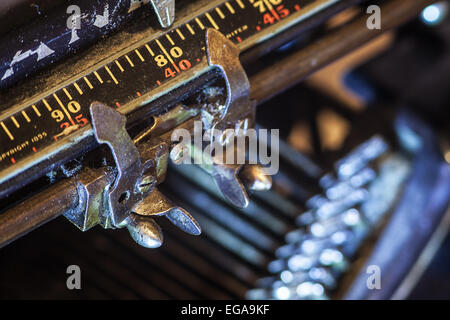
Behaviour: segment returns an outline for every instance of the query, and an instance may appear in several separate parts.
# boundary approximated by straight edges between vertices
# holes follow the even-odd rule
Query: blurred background
[[[355,299],[450,299],[450,239],[448,235],[450,182],[449,108],[450,104],[450,31],[449,2],[441,1],[430,5],[416,19],[396,30],[386,33],[311,76],[305,81],[257,107],[257,127],[280,130],[280,172],[274,177],[272,191],[251,193],[252,203],[247,209],[235,209],[225,202],[208,175],[194,166],[172,166],[160,190],[188,210],[201,224],[204,233],[198,237],[185,235],[165,221],[160,221],[165,235],[164,245],[155,251],[139,247],[129,236],[126,230],[104,230],[98,227],[82,234],[61,216],[0,250],[0,298],[9,299]],[[354,7],[334,17],[318,30],[311,31],[245,67],[250,77],[262,66],[302,48],[312,39],[344,25],[361,12],[361,7]],[[68,265],[79,265],[82,272],[82,290],[71,290],[66,287]],[[369,290],[366,285],[367,266],[380,266],[382,290]]]

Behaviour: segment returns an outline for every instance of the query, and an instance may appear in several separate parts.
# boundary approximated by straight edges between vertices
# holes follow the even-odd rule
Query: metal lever
[[[149,248],[157,248],[161,246],[163,242],[163,235],[161,229],[157,223],[153,219],[135,214],[131,213],[124,222],[131,236],[135,242],[144,247]]]
[[[133,205],[142,199],[142,194],[138,191],[136,186],[141,176],[142,166],[139,152],[125,129],[126,117],[115,110],[99,102],[93,102],[90,109],[94,134],[98,142],[107,144],[111,150],[115,160],[117,169],[117,174],[116,179],[109,193],[108,206],[111,216],[112,224],[116,226],[126,219],[130,212]]]
[[[179,228],[192,235],[199,235],[201,231],[200,226],[190,214],[182,208],[175,206],[154,187],[154,183],[158,178],[158,174],[153,167],[164,159],[164,150],[169,151],[164,143],[155,145],[151,143],[140,153],[125,128],[126,118],[117,111],[101,103],[95,102],[90,108],[94,133],[99,143],[106,143],[110,148],[117,166],[117,173],[114,181],[111,186],[101,173],[87,171],[81,178],[85,176],[85,182],[81,181],[82,194],[87,205],[82,214],[65,215],[83,230],[86,230],[99,222],[105,227],[127,227],[132,238],[139,244],[145,247],[154,248],[162,246],[163,236],[161,230],[152,217],[163,215]],[[142,163],[141,154],[147,160]]]
[[[208,61],[209,65],[220,69],[226,82],[227,96],[224,107],[218,110],[216,114],[212,115],[211,126],[218,129],[225,129],[230,127],[230,124],[236,123],[248,117],[250,123],[253,124],[255,111],[255,103],[250,100],[250,84],[248,78],[244,69],[240,62],[239,57],[240,51],[238,47],[221,33],[213,28],[206,31],[206,48]]]
[[[209,128],[223,130],[232,127],[240,127],[242,123],[252,126],[254,122],[255,108],[255,103],[250,98],[250,84],[245,71],[240,62],[239,57],[240,52],[239,48],[221,33],[214,29],[208,29],[206,33],[207,55],[209,65],[220,69],[225,80],[227,93],[225,104],[223,107],[214,109],[209,108],[203,111],[203,123],[207,124]],[[264,170],[259,165],[252,165],[250,169],[242,164],[229,164],[213,155],[212,159],[211,174],[216,184],[226,199],[235,206],[243,208],[248,206],[249,202],[249,197],[243,183],[240,178],[240,173],[243,169],[243,176],[248,187],[253,190],[266,190],[271,188],[271,178],[263,175]]]
[[[150,1],[154,9],[162,28],[167,28],[171,26],[175,19],[175,0],[152,0]]]
[[[144,200],[133,209],[133,212],[141,216],[164,216],[173,224],[185,232],[194,235],[201,235],[201,228],[197,221],[184,209],[174,205],[171,201],[155,188]]]
[[[244,166],[239,174],[239,176],[244,184],[249,190],[256,191],[267,191],[271,189],[272,185],[272,178],[266,174],[264,169],[261,165],[250,164]]]

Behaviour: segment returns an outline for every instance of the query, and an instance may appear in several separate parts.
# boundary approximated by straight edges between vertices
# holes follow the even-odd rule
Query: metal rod
[[[383,33],[402,24],[418,15],[424,7],[433,2],[429,0],[392,0],[381,6],[382,18],[382,30],[369,30],[366,25],[367,16],[363,16],[351,23],[327,35],[308,46],[279,61],[250,78],[252,98],[260,104],[300,82],[309,75]],[[8,210],[0,215],[0,248],[30,231],[77,206],[79,199],[75,179],[68,180],[59,182],[37,195]]]
[[[15,207],[6,211],[0,215],[0,248],[8,244],[36,228],[63,214],[67,211],[76,207],[79,201],[76,179],[73,178],[61,181],[53,185],[44,191],[24,201]]]
[[[373,39],[381,34],[406,22],[419,15],[422,10],[428,5],[434,2],[429,0],[412,0],[408,1],[400,0],[392,0],[381,5],[382,25],[382,29],[369,30],[366,26],[368,15],[364,15],[352,22],[343,26],[304,48],[278,61],[269,67],[256,74],[250,78],[251,88],[251,97],[260,104],[294,86],[311,74]]]

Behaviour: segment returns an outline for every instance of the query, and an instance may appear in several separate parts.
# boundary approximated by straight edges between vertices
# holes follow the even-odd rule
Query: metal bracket
[[[198,236],[201,232],[200,227],[193,217],[183,209],[174,205],[155,188],[156,183],[164,178],[169,152],[168,145],[162,140],[155,138],[145,141],[153,131],[149,130],[133,141],[126,130],[126,117],[115,110],[99,102],[93,102],[90,107],[93,129],[97,142],[109,145],[116,164],[116,172],[114,180],[111,173],[106,169],[85,170],[79,176],[78,187],[82,204],[80,210],[75,214],[65,216],[84,231],[97,224],[101,224],[104,228],[115,227],[119,228],[127,227],[132,237],[138,244],[150,248],[156,248],[162,244],[163,238],[161,230],[152,217],[163,215],[179,228],[188,233]],[[182,114],[178,108],[172,116],[182,119]],[[156,131],[161,126],[153,126]]]
[[[171,26],[175,19],[175,0],[150,0],[151,3],[154,9],[160,23],[163,28],[167,28]]]
[[[255,104],[250,98],[250,84],[248,78],[244,69],[240,62],[239,57],[240,52],[239,48],[221,33],[214,29],[208,29],[206,33],[206,44],[208,62],[210,66],[218,68],[221,72],[225,81],[227,93],[225,105],[217,109],[208,110],[207,117],[203,117],[203,122],[209,122],[208,126],[213,129],[223,130],[231,128],[239,128],[244,121],[247,125],[253,126],[255,114]],[[271,181],[270,177],[263,177],[262,172],[262,168],[258,166],[254,166],[249,170],[242,171],[245,166],[242,164],[227,164],[223,159],[212,156],[211,174],[216,184],[226,199],[235,206],[242,208],[247,207],[249,203],[249,197],[243,183],[240,178],[241,170],[245,175],[244,183],[251,189],[257,189],[266,190],[271,187]]]
[[[220,69],[225,80],[227,93],[226,101],[224,107],[219,110],[216,115],[213,115],[212,127],[219,129],[224,129],[229,128],[231,124],[249,117],[253,125],[255,110],[255,103],[250,100],[250,84],[248,78],[244,69],[240,62],[239,57],[240,51],[237,46],[218,31],[210,28],[206,32],[206,47],[208,62],[210,66]]]
[[[98,142],[107,144],[111,150],[116,163],[117,171],[116,179],[109,193],[108,206],[111,215],[112,224],[116,226],[126,219],[130,213],[133,206],[138,202],[142,200],[142,195],[137,189],[136,184],[140,181],[142,170],[142,166],[139,152],[125,129],[126,117],[115,110],[99,102],[95,102],[91,104],[90,110],[94,134]]]

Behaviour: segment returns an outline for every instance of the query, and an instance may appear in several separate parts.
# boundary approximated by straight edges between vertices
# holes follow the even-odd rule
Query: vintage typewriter
[[[450,102],[450,4],[446,1],[412,0],[185,0],[7,0],[0,3],[0,248],[0,298],[237,299],[393,299],[434,297],[430,286],[442,288],[439,297],[450,297],[447,227],[450,186],[449,106]],[[272,132],[270,139],[258,135],[258,150],[265,149],[272,162],[250,162],[255,152],[244,138],[244,162],[233,164],[222,160],[213,152],[208,160],[195,162],[204,143],[214,138],[211,134],[199,142],[174,140],[174,133],[202,134],[213,129],[222,133],[215,137],[223,148],[236,139],[227,133]],[[82,269],[82,290],[68,290],[66,281],[68,265]],[[440,258],[438,282],[426,271],[434,256]],[[271,175],[267,170],[274,160],[278,170]]]

